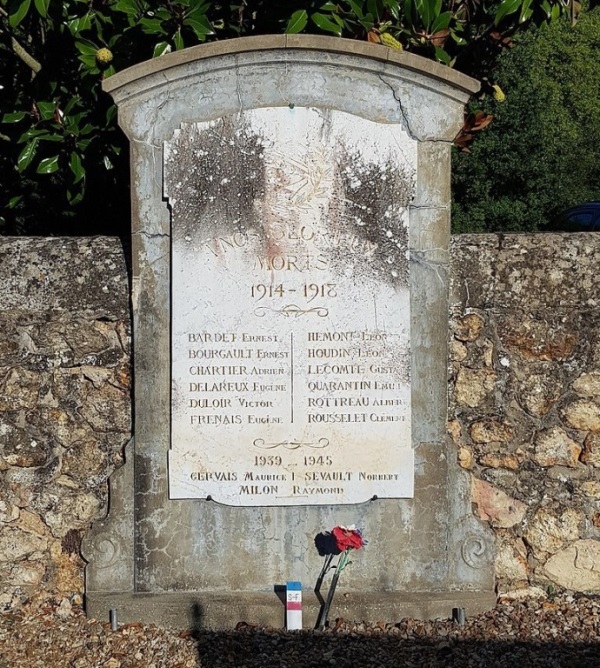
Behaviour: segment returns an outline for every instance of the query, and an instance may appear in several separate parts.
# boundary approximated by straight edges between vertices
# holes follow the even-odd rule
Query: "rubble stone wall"
[[[107,508],[107,478],[122,461],[123,446],[130,437],[129,303],[127,273],[119,240],[104,238],[0,238],[0,609],[7,609],[35,596],[80,597],[83,590],[83,564],[79,550],[82,535],[92,522],[104,516]]]
[[[597,289],[596,268],[600,251],[600,234],[565,235],[466,235],[453,238],[449,383],[450,403],[449,429],[460,465],[472,473],[473,511],[482,522],[489,522],[496,534],[496,569],[499,591],[558,588],[600,593],[600,295]],[[75,600],[83,592],[83,563],[79,551],[81,537],[93,522],[107,514],[107,478],[122,462],[123,448],[131,433],[129,300],[126,268],[119,240],[106,238],[0,239],[0,609],[9,609],[30,598],[50,596]]]
[[[585,233],[565,235],[466,235],[453,238],[452,253],[453,260],[450,359],[450,431],[461,465],[472,472],[472,498],[474,513],[493,527],[497,536],[495,569],[500,593],[531,586],[546,591],[556,588],[600,593],[600,295],[597,278],[600,253],[600,235]]]

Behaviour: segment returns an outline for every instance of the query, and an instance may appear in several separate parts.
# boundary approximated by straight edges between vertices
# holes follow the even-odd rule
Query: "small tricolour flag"
[[[302,630],[302,589],[301,582],[295,581],[287,581],[286,586],[286,620],[287,630]]]

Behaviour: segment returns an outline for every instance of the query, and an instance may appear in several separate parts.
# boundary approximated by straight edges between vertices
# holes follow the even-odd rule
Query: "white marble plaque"
[[[169,455],[170,498],[211,498],[220,503],[240,506],[360,503],[376,497],[411,497],[413,493],[413,453],[411,445],[410,314],[407,207],[413,195],[416,167],[416,144],[398,125],[380,124],[338,111],[288,107],[258,109],[213,121],[184,125],[165,146],[165,193],[172,210],[172,440]]]

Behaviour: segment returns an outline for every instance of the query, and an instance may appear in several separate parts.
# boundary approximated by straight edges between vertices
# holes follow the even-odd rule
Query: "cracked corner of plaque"
[[[133,439],[125,447],[125,464],[111,475],[109,482],[109,510],[107,516],[102,520],[95,522],[85,537],[82,544],[82,554],[87,563],[85,570],[86,592],[119,591],[134,591],[134,548],[133,544],[134,526],[134,492]]]

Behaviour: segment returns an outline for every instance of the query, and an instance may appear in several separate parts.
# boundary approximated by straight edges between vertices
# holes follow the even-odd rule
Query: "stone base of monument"
[[[450,479],[454,493],[450,503],[428,486],[421,474],[416,477],[416,500],[418,505],[431,504],[430,512],[439,511],[455,529],[453,538],[440,534],[429,545],[413,531],[413,545],[406,541],[392,553],[386,544],[373,541],[354,556],[354,561],[342,578],[330,610],[329,620],[337,619],[396,622],[403,618],[432,619],[450,619],[454,608],[464,608],[468,617],[495,607],[496,598],[489,573],[491,556],[488,538],[472,515],[453,517],[465,504],[469,494],[468,477],[456,464],[446,467],[440,460],[435,468],[440,480]],[[233,628],[240,621],[274,627],[285,627],[285,575],[278,582],[264,583],[264,591],[233,590],[171,591],[148,593],[135,591],[134,506],[131,490],[134,486],[134,439],[125,448],[126,464],[110,478],[110,513],[105,520],[97,523],[83,541],[83,555],[90,562],[86,570],[86,612],[88,617],[108,621],[110,609],[117,609],[119,623],[142,622],[185,629],[196,628]],[[351,591],[361,585],[369,571],[378,573],[380,581],[386,579],[386,564],[395,571],[411,570],[415,579],[431,582],[441,566],[443,572],[456,572],[467,586],[428,591],[409,583],[404,591],[371,591],[366,587],[361,591]],[[304,628],[314,628],[321,604],[313,591],[321,564],[314,547],[309,545],[301,560],[316,557],[313,580],[311,571],[302,573]],[[207,554],[208,571],[217,572],[224,569],[223,556]],[[436,448],[417,449],[417,470],[424,470],[421,458]],[[330,580],[328,576],[320,589],[325,598]],[[186,573],[190,580],[202,581],[202,574]],[[423,549],[432,559],[414,557]],[[244,564],[244,554],[239,554],[234,561]],[[428,471],[427,482],[431,483],[434,476]],[[446,444],[451,454],[454,446]]]
[[[272,592],[251,593],[245,592],[232,592],[228,594],[217,592],[195,592],[154,594],[89,592],[87,598],[87,613],[89,617],[108,621],[110,609],[117,608],[120,623],[142,622],[181,629],[195,629],[200,628],[223,629],[232,628],[239,621],[270,627],[285,627],[285,595]],[[394,624],[404,618],[431,619],[451,619],[453,607],[464,608],[468,617],[488,610],[494,606],[496,598],[492,592],[463,591],[449,592],[414,592],[407,594],[396,592],[356,593],[339,590],[332,604],[328,618],[330,622],[338,618],[355,621],[383,621]],[[305,630],[315,627],[321,603],[313,592],[303,592],[303,621]]]

